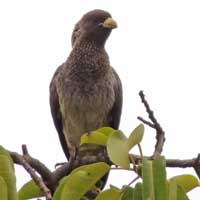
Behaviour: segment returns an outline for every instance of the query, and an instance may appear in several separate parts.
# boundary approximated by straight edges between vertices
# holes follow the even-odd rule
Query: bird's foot
[[[60,163],[56,163],[54,167],[56,170],[56,168],[64,165],[68,162],[62,162]]]
[[[88,137],[91,133],[91,131],[87,131],[86,134]]]

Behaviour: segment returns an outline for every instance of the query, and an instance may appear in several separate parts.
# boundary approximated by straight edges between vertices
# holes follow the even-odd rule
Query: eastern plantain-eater
[[[100,127],[109,126],[115,129],[118,129],[120,120],[122,105],[122,88],[120,79],[114,69],[110,65],[108,54],[106,52],[105,47],[105,43],[112,30],[117,27],[117,23],[112,18],[108,12],[101,10],[94,10],[85,14],[75,26],[72,36],[72,50],[68,58],[56,71],[52,79],[50,86],[50,101],[51,111],[55,126],[57,130],[62,147],[67,159],[72,158],[80,144],[80,138],[82,134],[95,130]]]

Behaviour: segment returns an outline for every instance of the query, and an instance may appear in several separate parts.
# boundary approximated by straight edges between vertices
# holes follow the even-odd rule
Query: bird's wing
[[[118,75],[114,69],[112,68],[113,73],[115,78],[115,83],[114,87],[115,97],[115,102],[109,114],[109,126],[115,129],[118,129],[119,127],[120,120],[122,108],[123,97],[122,96],[122,86],[121,81]]]
[[[61,114],[59,100],[56,88],[56,79],[59,72],[63,66],[62,64],[56,71],[54,75],[50,84],[50,103],[51,113],[53,118],[54,124],[58,133],[60,141],[61,144],[66,157],[69,161],[69,153],[68,148],[64,135],[63,131],[62,116]]]

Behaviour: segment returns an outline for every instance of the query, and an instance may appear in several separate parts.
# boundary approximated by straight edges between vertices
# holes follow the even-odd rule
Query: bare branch
[[[142,90],[141,92],[140,90],[139,95],[140,97],[142,102],[144,105],[149,116],[149,118],[153,123],[153,125],[156,130],[156,141],[157,139],[154,152],[152,157],[155,158],[161,154],[162,153],[163,145],[164,147],[165,138],[165,134],[162,128],[155,117],[154,118],[154,114],[152,110],[151,110],[149,105],[146,99],[145,100],[145,96]],[[150,126],[152,127],[152,126],[149,122],[147,123],[146,119],[145,122],[142,118],[138,118],[141,120],[141,119]]]
[[[194,169],[197,174],[200,180],[200,154],[198,154],[197,159],[195,159]]]
[[[197,158],[187,159],[166,159],[166,167],[171,167],[175,168],[173,167],[186,168],[190,167],[194,168],[200,180],[200,154],[198,154]],[[135,159],[134,162],[136,163],[140,163],[142,161],[142,157],[134,154],[130,154],[130,156],[131,156]],[[146,158],[151,160],[153,158],[151,157],[146,157],[145,155]]]
[[[69,162],[58,168],[54,171],[52,172],[41,162],[39,160],[32,157],[28,154],[28,149],[27,151],[26,145],[23,145],[23,153],[26,153],[23,156],[15,152],[8,151],[10,154],[15,164],[17,164],[21,165],[25,168],[22,161],[23,160],[27,163],[41,175],[42,179],[46,185],[51,191],[52,195],[58,185],[59,180],[70,173],[72,170],[80,166],[98,162],[105,162],[109,164],[112,164],[109,159],[105,151],[102,151],[102,148],[96,149],[90,149],[90,151],[84,152],[83,150],[78,153],[76,157],[76,160]],[[38,184],[40,183],[36,182],[37,186]]]
[[[136,118],[139,120],[150,127],[155,129],[155,128],[154,124],[146,120],[139,116]]]
[[[22,144],[22,152],[24,156],[27,155],[29,155],[28,150],[26,144]]]
[[[46,182],[48,187],[51,191],[55,191],[56,188],[58,184],[58,180],[56,180],[52,174],[52,172],[41,162],[39,160],[32,157],[30,155],[28,152],[27,146],[26,145],[22,145],[22,150],[24,159],[31,165],[31,167],[35,169],[40,175],[44,181],[45,182]]]
[[[166,159],[166,166],[169,167],[175,167],[184,168],[191,167],[195,168],[195,170],[200,171],[199,154],[197,158],[187,159]],[[71,172],[71,171],[68,169],[72,167],[69,167],[70,163],[67,163],[50,173],[54,177],[54,179],[59,180],[63,177],[67,175]],[[74,170],[79,164],[80,167],[80,164],[84,165],[101,161],[103,162],[107,162],[108,160],[108,158],[104,156],[103,158],[102,156],[100,161],[98,158],[98,157],[92,159],[94,160],[87,159],[85,156],[84,161],[84,163],[79,163],[82,161],[77,162],[72,165],[71,165]],[[21,155],[15,152],[9,152],[12,158],[16,165],[17,164],[22,165],[21,157],[23,158]],[[135,163],[141,162],[142,158],[141,156],[133,154],[128,155],[132,157],[133,157]],[[151,157],[145,157],[151,160],[153,158]],[[38,159],[33,159],[33,158],[31,159],[36,160]],[[33,160],[32,162],[34,162]]]
[[[138,176],[132,180],[127,186],[131,186],[131,184],[132,184],[140,178],[140,176]]]
[[[31,166],[26,160],[24,157],[19,154],[14,152],[10,152],[10,154],[13,160],[18,162],[16,163],[22,165],[27,172],[28,172],[31,177],[35,182],[43,193],[47,200],[51,200],[52,199],[51,192],[47,187],[41,178],[37,175],[35,171]]]

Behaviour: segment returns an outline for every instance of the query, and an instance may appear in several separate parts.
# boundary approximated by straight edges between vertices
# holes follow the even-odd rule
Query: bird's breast
[[[60,102],[61,110],[64,121],[63,120],[64,126],[64,133],[69,145],[75,146],[79,145],[79,140],[82,134],[86,132],[94,130],[100,127],[109,125],[108,118],[108,114],[113,106],[115,97],[114,92],[113,83],[109,79],[105,78],[92,83],[88,81],[84,85],[73,81],[68,80],[65,85],[65,86],[59,94],[63,94],[59,98]]]
[[[59,84],[58,90],[60,106],[63,119],[64,127],[64,133],[69,145],[79,145],[79,140],[81,135],[86,132],[94,130],[100,127],[109,125],[109,121],[108,116],[114,104],[115,98],[113,77],[111,70],[103,76],[98,76],[95,80],[93,76],[87,76],[83,79],[79,79],[79,74],[73,74],[73,76],[63,76]]]
[[[79,124],[83,123],[87,124],[92,123],[94,124],[94,121],[100,121],[100,126],[103,126],[107,116],[113,106],[115,97],[113,84],[111,79],[105,77],[101,79],[94,82],[93,81],[79,82],[72,80],[66,80],[65,84],[61,88],[62,91],[59,92],[60,96],[60,101],[62,108],[63,115],[65,115],[75,124]]]
[[[73,107],[80,112],[95,111],[98,113],[105,112],[109,111],[113,105],[114,101],[114,90],[112,82],[109,79],[103,78],[101,80],[93,81],[88,80],[84,82],[74,82],[73,84],[73,80],[67,87],[66,85],[66,93],[65,91],[66,97],[66,101],[69,101],[69,107],[71,108]]]

